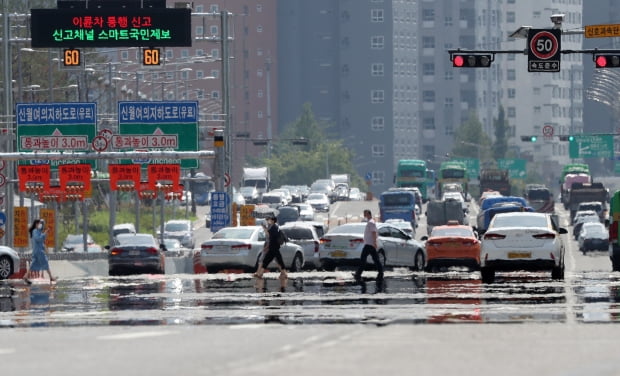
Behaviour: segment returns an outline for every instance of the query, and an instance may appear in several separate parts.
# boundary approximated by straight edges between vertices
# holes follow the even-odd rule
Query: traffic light
[[[595,68],[620,68],[620,54],[594,54]]]
[[[537,136],[535,135],[528,135],[524,136],[521,136],[521,141],[526,142],[536,142],[537,140]]]
[[[574,136],[572,135],[559,135],[559,137],[560,141],[564,141],[573,142],[574,140]]]
[[[490,68],[491,63],[494,59],[494,55],[490,54],[452,54],[451,57],[453,63],[453,67],[462,68]]]

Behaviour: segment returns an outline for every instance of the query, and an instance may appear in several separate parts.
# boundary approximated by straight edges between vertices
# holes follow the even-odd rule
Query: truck
[[[486,191],[498,191],[501,195],[505,196],[509,196],[511,192],[511,187],[509,177],[509,171],[501,169],[482,169],[480,172],[479,183],[480,181],[480,192],[482,193]]]
[[[426,210],[427,224],[427,231],[429,235],[432,231],[433,227],[448,224],[449,221],[455,221],[459,224],[468,224],[466,216],[467,214],[463,207],[461,202],[454,200],[439,201],[439,200],[428,201]]]
[[[598,182],[588,183],[582,183],[578,182],[572,184],[570,191],[568,202],[568,209],[570,212],[571,223],[579,207],[579,204],[585,202],[600,202],[605,206],[602,210],[606,211],[606,205],[609,198],[609,193],[602,183]]]
[[[394,179],[395,188],[401,188],[414,187],[418,188],[424,201],[427,201],[429,197],[428,192],[428,170],[426,161],[422,160],[408,159],[403,159],[398,162]]]
[[[561,196],[561,201],[563,204],[565,209],[568,209],[568,194],[571,186],[573,182],[584,182],[591,183],[591,175],[590,170],[588,165],[583,163],[570,163],[563,166],[560,179],[559,180]],[[587,179],[584,179],[584,175],[588,177]],[[576,174],[580,178],[575,178]]]
[[[340,184],[346,184],[348,188],[350,185],[350,178],[349,174],[331,174],[330,178],[334,181],[335,185],[337,186]]]
[[[537,184],[527,184],[524,191],[524,196],[529,206],[533,208],[536,212],[545,213],[549,213],[553,214],[555,212],[554,207],[554,202],[553,195],[550,190],[545,185]]]
[[[241,187],[246,187],[248,186],[256,188],[260,197],[265,193],[269,191],[270,181],[270,171],[269,167],[264,166],[262,167],[244,167],[242,176]]]
[[[462,189],[461,191],[466,199],[468,199],[468,191],[469,179],[467,167],[462,161],[446,161],[441,163],[437,178],[437,193],[439,198],[444,194],[443,189],[446,184],[456,183],[461,185]]]
[[[417,221],[415,209],[416,203],[415,196],[413,192],[405,190],[390,190],[382,193],[379,199],[380,221],[384,222],[390,219],[398,219],[409,222],[414,230],[417,226]]]
[[[619,232],[620,218],[620,189],[613,194],[609,203],[609,218],[608,222],[609,242],[609,254],[612,265],[612,271],[620,271],[620,251]]]

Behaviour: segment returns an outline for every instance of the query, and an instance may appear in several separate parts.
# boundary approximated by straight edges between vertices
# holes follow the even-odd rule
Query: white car
[[[284,231],[290,242],[298,245],[302,247],[304,251],[305,268],[312,268],[317,269],[320,267],[319,256],[319,252],[320,238],[314,225],[310,223],[298,221],[299,222],[289,222],[281,226],[280,227],[281,231]]]
[[[358,187],[353,187],[349,189],[349,200],[353,201],[357,201],[362,200],[362,195]]]
[[[605,225],[599,222],[587,222],[582,225],[581,231],[578,236],[578,242],[579,248],[584,254],[588,251],[593,250],[607,251],[609,246],[609,234]]]
[[[258,202],[259,200],[259,194],[257,188],[256,188],[252,186],[244,186],[239,189],[240,194],[244,197],[246,203],[248,203],[253,204]]]
[[[481,270],[482,279],[484,283],[490,283],[494,281],[496,271],[539,270],[551,270],[553,279],[563,279],[565,266],[564,260],[565,248],[561,234],[567,234],[566,228],[557,228],[549,214],[529,212],[512,212],[510,213],[498,213],[492,219],[487,230],[483,236],[480,254]]]
[[[163,237],[166,238],[176,239],[180,241],[182,246],[193,250],[195,244],[193,226],[191,220],[168,220],[164,225],[164,230]],[[159,237],[159,229],[157,232]]]
[[[324,212],[328,212],[329,210],[330,201],[327,195],[323,193],[310,193],[307,198],[306,203],[311,205],[315,211]]]
[[[339,266],[358,267],[364,243],[363,238],[366,223],[359,222],[346,224],[333,228],[322,237],[319,249],[319,256],[322,268],[329,271]],[[378,237],[378,250],[380,262],[385,266],[401,266],[408,267],[414,270],[423,270],[426,265],[426,251],[424,244],[414,239],[402,230],[391,224],[385,223],[377,223]],[[374,265],[372,258],[368,256],[367,264]]]
[[[315,212],[313,208],[310,204],[306,203],[300,203],[293,205],[298,207],[299,209],[300,218],[299,219],[303,221],[313,221],[314,219],[314,214]]]
[[[19,271],[20,263],[20,258],[18,253],[13,249],[9,247],[5,246],[0,246],[0,280],[8,279],[11,275]]]
[[[599,218],[599,216],[597,212],[593,210],[581,210],[583,211],[578,211],[576,212],[574,217],[573,218],[572,224],[574,225],[581,222],[584,222],[583,218],[586,217],[594,217]]]
[[[224,269],[242,269],[251,272],[255,271],[259,257],[263,249],[266,239],[266,234],[261,226],[242,226],[238,227],[227,227],[222,229],[215,233],[211,239],[201,243],[200,258],[201,262],[207,269],[210,273]],[[286,267],[293,272],[300,271],[304,266],[304,251],[300,246],[289,241],[281,246],[280,250]],[[273,262],[271,266],[276,265]]]

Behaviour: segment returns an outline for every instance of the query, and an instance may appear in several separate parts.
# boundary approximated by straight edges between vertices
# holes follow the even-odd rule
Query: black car
[[[280,206],[278,208],[277,221],[280,226],[285,224],[288,222],[294,222],[299,220],[300,216],[300,211],[299,207],[295,206]]]
[[[109,266],[109,275],[132,274],[149,272],[152,273],[163,274],[165,270],[165,265],[163,248],[151,234],[138,233],[136,234],[120,234],[116,236],[114,247],[106,246],[109,250],[108,262]]]

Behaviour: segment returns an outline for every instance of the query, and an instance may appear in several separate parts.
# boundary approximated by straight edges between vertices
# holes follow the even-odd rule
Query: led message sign
[[[191,47],[191,10],[186,8],[154,8],[126,9],[31,9],[31,44],[32,48],[67,47]]]

